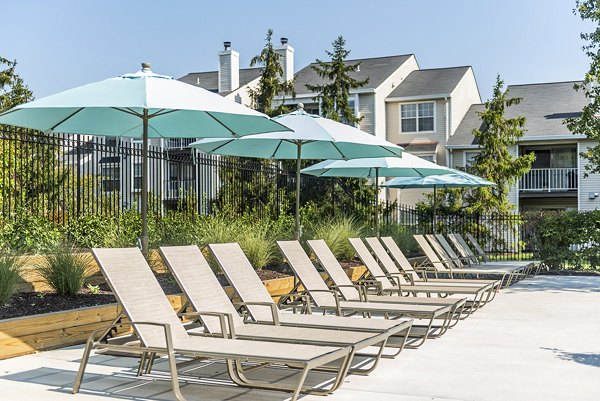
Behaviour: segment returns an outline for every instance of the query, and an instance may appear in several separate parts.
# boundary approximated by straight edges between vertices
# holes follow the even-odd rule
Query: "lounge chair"
[[[327,315],[327,316],[307,314],[281,313],[273,299],[261,281],[237,242],[230,244],[210,244],[209,248],[242,302],[240,304],[252,321],[272,325],[276,321],[280,326],[299,327],[307,327],[334,330],[349,330],[366,333],[386,333],[390,336],[385,347],[396,349],[392,354],[386,353],[383,357],[391,357],[400,353],[409,335],[412,323],[410,319],[389,320],[377,319],[371,320]]]
[[[453,268],[454,265],[448,261],[446,261],[446,265],[438,256],[424,236],[422,235],[415,234],[414,237],[419,246],[423,251],[428,260],[430,266],[434,268],[434,272],[433,273],[435,277],[444,276],[452,278],[457,277],[474,277],[478,279],[482,276],[488,276],[499,277],[499,283],[506,283],[511,272],[511,269],[493,269],[459,268]]]
[[[327,329],[315,328],[282,326],[278,324],[277,314],[273,314],[271,323],[265,324],[258,324],[246,321],[241,317],[217,279],[208,263],[197,246],[191,246],[182,246],[160,247],[160,252],[167,266],[187,298],[187,302],[182,311],[189,305],[195,310],[208,310],[230,316],[228,329],[239,339],[281,342],[297,344],[307,344],[346,347],[351,347],[351,357],[358,356],[365,356],[374,357],[373,362],[369,365],[363,363],[359,368],[350,368],[349,373],[362,374],[369,374],[377,365],[390,333],[369,333],[344,330],[331,331]],[[222,333],[218,318],[207,316],[199,316],[203,329],[200,333],[206,332],[222,336]],[[376,354],[365,354],[358,351],[372,346],[380,348]],[[196,330],[187,332],[192,334],[200,332]]]
[[[434,251],[438,256],[438,259],[449,268],[454,271],[474,271],[475,268],[481,272],[487,271],[489,273],[477,273],[481,275],[495,276],[502,275],[502,286],[508,286],[519,278],[524,277],[523,271],[527,266],[517,267],[505,265],[500,266],[496,265],[492,266],[470,266],[468,257],[459,257],[452,248],[445,238],[439,234],[435,235],[429,234],[425,236]]]
[[[367,269],[371,277],[378,282],[383,293],[392,293],[401,294],[405,292],[414,294],[423,293],[431,295],[436,294],[440,296],[461,295],[465,295],[469,297],[468,305],[471,312],[476,310],[492,299],[493,299],[495,292],[492,284],[480,284],[472,286],[456,285],[426,285],[427,283],[412,285],[405,279],[403,275],[390,275],[385,273],[381,266],[367,248],[360,238],[351,238],[350,241],[357,254]],[[383,256],[384,261],[393,265],[393,261],[389,261]]]
[[[403,318],[422,319],[426,323],[422,325],[416,320],[411,329],[410,336],[420,339],[405,346],[410,347],[418,347],[425,341],[432,332],[437,332],[438,328],[433,325],[434,320],[439,318],[444,319],[443,325],[439,326],[443,330],[447,329],[450,319],[450,307],[404,304],[397,304],[354,301],[345,301],[338,291],[330,289],[322,278],[298,241],[277,241],[277,244],[299,281],[298,285],[302,285],[305,294],[309,295],[314,304],[325,313],[332,310],[339,316],[349,316],[362,313],[364,317],[369,317],[373,314],[379,314],[386,318],[395,319]],[[285,302],[288,297],[281,297],[280,304]],[[295,295],[292,291],[291,296]]]
[[[411,296],[396,296],[371,294],[366,291],[366,287],[354,284],[347,275],[333,253],[324,240],[308,240],[307,243],[317,258],[318,262],[328,274],[334,288],[338,289],[345,300],[390,303],[401,303],[423,305],[428,305],[451,306],[450,315],[454,317],[454,323],[448,327],[455,325],[464,310],[466,302],[466,298],[431,298]]]
[[[90,354],[93,349],[123,352],[134,352],[141,355],[152,354],[167,356],[173,393],[177,400],[186,400],[179,389],[176,356],[225,359],[230,380],[241,386],[285,391],[292,392],[292,400],[296,400],[300,393],[328,394],[338,388],[342,383],[349,365],[350,347],[334,347],[297,344],[286,344],[263,341],[252,341],[235,339],[235,334],[229,331],[227,325],[228,315],[201,311],[187,316],[214,315],[219,316],[223,338],[200,336],[190,336],[174,311],[140,251],[136,248],[117,248],[113,249],[92,249],[93,254],[106,280],[122,308],[140,342],[121,345],[103,343],[97,337],[107,329],[96,330],[89,337],[82,357],[80,366],[73,389],[73,393],[78,393]],[[296,383],[278,383],[250,380],[247,376],[242,362],[255,362],[261,364],[275,364],[299,368],[290,370],[297,373]],[[310,371],[332,363],[336,364],[337,369],[335,377],[328,388],[303,387],[305,380]],[[124,323],[118,323],[111,326],[116,328]]]

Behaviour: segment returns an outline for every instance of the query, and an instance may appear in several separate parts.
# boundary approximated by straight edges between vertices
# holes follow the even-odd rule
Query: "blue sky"
[[[582,51],[579,33],[592,28],[572,14],[574,0],[446,0],[297,1],[273,0],[237,1],[112,1],[20,0],[2,4],[2,35],[0,41],[0,56],[19,61],[18,70],[37,98],[86,83],[137,70],[141,61],[150,61],[155,72],[179,77],[189,72],[215,70],[217,66],[217,52],[221,50],[223,41],[232,41],[232,47],[240,53],[241,67],[247,67],[251,58],[261,50],[267,28],[272,28],[276,39],[284,35],[295,49],[296,69],[325,56],[324,51],[339,34],[345,36],[352,58],[370,57],[414,53],[422,69],[464,65],[473,65],[483,99],[489,98],[497,72],[510,84],[574,80],[582,78],[589,63]]]

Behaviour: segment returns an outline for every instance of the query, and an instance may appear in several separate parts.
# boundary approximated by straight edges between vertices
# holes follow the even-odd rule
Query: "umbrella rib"
[[[136,117],[141,118],[142,116],[142,115],[128,108],[122,109],[124,108],[115,107],[111,107],[112,109],[125,113],[136,116]]]
[[[151,118],[168,114],[175,112],[180,111],[180,109],[172,109],[170,110],[162,109],[148,116]]]
[[[229,139],[231,140],[228,140],[224,143],[218,146],[210,151],[209,152],[209,153],[213,153],[220,149],[221,148],[227,145],[233,141],[233,139]]]
[[[239,135],[237,134],[223,123],[218,119],[211,114],[211,112],[205,111],[205,113],[219,124],[229,131],[234,137],[239,138]]]
[[[277,152],[281,146],[281,145],[283,142],[284,141],[279,141],[279,142],[276,148],[272,154],[270,158],[275,158],[275,156]]]
[[[78,109],[50,128],[49,130],[52,131],[65,122],[71,118],[84,109],[83,107]]]
[[[334,148],[338,151],[343,159],[346,160],[346,156],[344,154],[337,146],[334,142],[330,142]]]

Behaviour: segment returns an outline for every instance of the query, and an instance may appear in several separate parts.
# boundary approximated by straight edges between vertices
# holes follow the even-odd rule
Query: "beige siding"
[[[472,104],[481,103],[481,99],[474,74],[472,68],[469,68],[459,83],[451,94],[450,119],[450,134],[452,136]]]
[[[450,159],[451,166],[449,167],[461,169],[465,167],[465,163],[464,152],[466,151],[460,150],[455,150],[451,151],[451,161]]]
[[[225,97],[233,100],[237,102],[246,106],[251,107],[251,100],[248,92],[248,88],[256,89],[259,81],[259,77],[249,83],[226,95]]]
[[[600,206],[600,197],[593,199],[589,199],[589,193],[600,193],[600,174],[589,174],[588,177],[584,177],[585,173],[585,168],[588,164],[587,160],[580,157],[579,160],[579,210],[585,211],[598,209]],[[583,141],[579,143],[579,151],[584,152],[596,145],[596,142],[588,141]]]
[[[414,140],[429,141],[436,141],[440,143],[437,149],[437,164],[446,165],[446,153],[445,149],[446,135],[446,115],[445,110],[446,102],[443,100],[435,100],[435,131],[424,133],[402,133],[400,123],[400,110],[402,104],[409,104],[415,102],[387,102],[386,109],[387,140],[396,143],[408,143]]]
[[[358,112],[360,117],[362,117],[362,120],[360,124],[360,129],[365,132],[375,135],[375,94],[360,94],[358,97]]]
[[[414,206],[418,202],[424,199],[425,195],[434,191],[431,189],[401,189],[399,193],[398,203],[403,205]]]

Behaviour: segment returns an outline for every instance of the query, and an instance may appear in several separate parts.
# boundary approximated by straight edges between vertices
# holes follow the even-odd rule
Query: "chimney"
[[[218,86],[218,92],[233,91],[239,87],[239,53],[231,49],[231,42],[227,41],[224,44],[224,50],[218,53],[219,57]]]
[[[288,81],[292,80],[294,76],[294,49],[288,43],[288,38],[283,37],[279,40],[281,41],[281,45],[275,48],[275,52],[280,55],[280,61],[283,71],[283,80]]]

